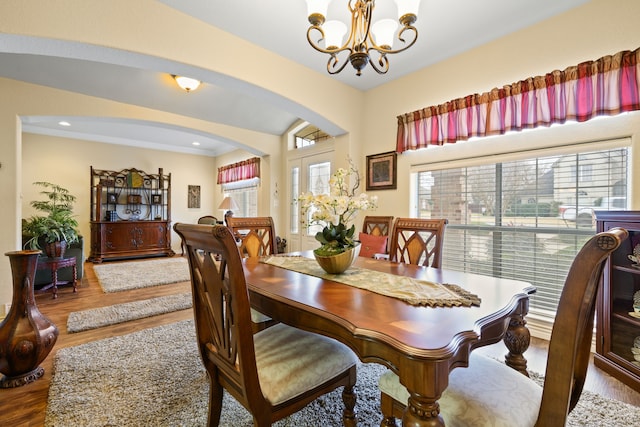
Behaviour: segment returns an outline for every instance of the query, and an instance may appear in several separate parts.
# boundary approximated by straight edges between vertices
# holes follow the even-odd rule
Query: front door
[[[319,244],[314,237],[317,231],[321,230],[321,226],[305,227],[301,222],[300,207],[296,200],[301,193],[308,192],[315,194],[329,193],[329,180],[331,173],[333,152],[327,152],[288,160],[288,198],[291,202],[288,217],[288,251],[303,251],[317,248]]]

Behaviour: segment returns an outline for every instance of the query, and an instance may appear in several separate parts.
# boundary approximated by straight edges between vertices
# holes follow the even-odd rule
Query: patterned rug
[[[116,292],[162,285],[167,284],[189,281],[190,279],[188,263],[187,259],[182,257],[148,259],[141,261],[111,262],[93,265],[93,269],[100,284],[105,293]]]
[[[67,322],[67,331],[71,333],[84,331],[97,328],[176,311],[190,308],[192,305],[192,297],[190,292],[164,296],[144,300],[136,301],[70,313]]]
[[[193,321],[187,320],[118,337],[110,338],[60,350],[55,355],[53,376],[49,392],[45,423],[46,427],[63,426],[205,426],[207,418],[208,382],[197,351]],[[569,417],[568,426],[620,427],[635,426],[640,418],[640,408],[604,398],[589,392],[584,392],[577,406]],[[378,427],[381,421],[377,380],[385,368],[376,364],[362,364],[358,366],[357,407],[360,427]],[[273,425],[279,427],[341,426],[341,390],[337,390],[318,399],[301,411]],[[220,427],[241,427],[254,425],[247,411],[232,398],[225,394]]]

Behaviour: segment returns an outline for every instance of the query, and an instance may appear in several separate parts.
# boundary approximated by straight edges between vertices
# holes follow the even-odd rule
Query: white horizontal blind
[[[443,268],[527,281],[537,287],[537,292],[531,299],[531,312],[553,317],[568,270],[576,254],[588,238],[595,234],[595,225],[591,220],[580,223],[563,219],[560,215],[561,209],[573,208],[582,213],[612,208],[607,202],[613,200],[623,204],[622,208],[627,206],[628,147],[605,150],[553,155],[468,167],[417,172],[418,216],[422,218],[447,218],[449,222],[445,234],[443,253]]]
[[[259,178],[255,178],[254,179],[238,181],[231,184],[234,185],[226,184],[222,187],[226,195],[231,196],[238,205],[239,209],[233,214],[237,217],[258,217],[258,190]]]

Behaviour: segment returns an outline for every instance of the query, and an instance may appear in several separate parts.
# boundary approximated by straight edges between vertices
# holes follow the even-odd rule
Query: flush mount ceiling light
[[[190,92],[197,89],[201,83],[200,81],[192,78],[182,76],[172,75],[179,87],[186,91],[186,92]]]
[[[416,42],[418,34],[417,30],[413,25],[416,21],[420,0],[395,0],[398,11],[398,22],[392,19],[382,19],[372,24],[373,13],[375,6],[375,0],[349,0],[348,5],[351,16],[351,26],[347,40],[342,44],[343,37],[347,32],[347,27],[344,23],[334,20],[324,22],[330,0],[307,0],[308,12],[308,19],[311,24],[307,31],[307,40],[313,48],[319,51],[330,55],[327,65],[328,74],[336,74],[342,71],[348,62],[352,64],[358,77],[369,62],[378,74],[385,74],[389,68],[388,54],[393,54],[401,52],[409,48]],[[397,38],[403,45],[397,49],[393,50],[393,41],[397,31]],[[312,41],[312,35],[315,31],[319,37],[317,41]],[[374,61],[369,56],[377,52],[378,58]],[[324,49],[320,44],[324,39]],[[405,39],[405,32],[410,38]],[[398,31],[398,23],[402,25]]]

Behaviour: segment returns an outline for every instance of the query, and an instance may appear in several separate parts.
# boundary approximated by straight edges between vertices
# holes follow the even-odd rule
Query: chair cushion
[[[442,416],[447,427],[462,426],[484,426],[501,427],[534,426],[537,418],[541,402],[542,388],[532,380],[502,363],[488,357],[471,353],[469,368],[456,368],[450,373],[448,386],[439,401]],[[379,387],[381,391],[406,405],[409,395],[405,387],[400,384],[399,377],[390,371],[386,371],[380,378]]]
[[[359,255],[363,257],[373,258],[375,254],[379,253],[383,254],[387,252],[387,236],[377,236],[359,232],[359,239],[361,243],[361,247]]]
[[[299,395],[306,391],[322,384],[355,365],[358,359],[348,347],[331,338],[308,332],[279,323],[255,334],[254,342],[259,381],[264,396],[272,405],[276,405]]]
[[[266,322],[271,320],[271,318],[256,310],[252,308],[251,309],[250,311],[251,315],[251,319],[253,323],[261,323]]]

